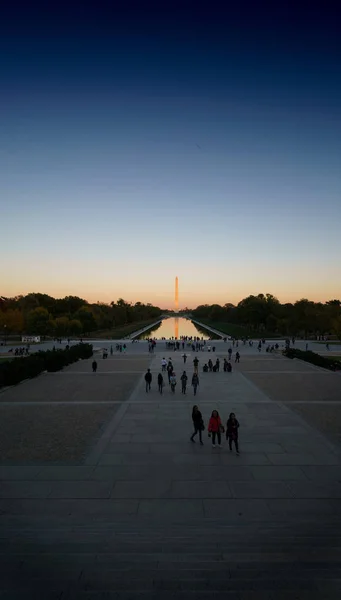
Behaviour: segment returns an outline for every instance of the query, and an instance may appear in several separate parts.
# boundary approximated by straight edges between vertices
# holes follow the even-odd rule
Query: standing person
[[[199,410],[197,405],[194,405],[193,408],[192,413],[192,417],[194,428],[194,432],[191,437],[190,439],[194,444],[195,442],[194,437],[196,436],[199,431],[199,436],[200,444],[203,445],[202,436],[202,432],[204,429],[204,423],[201,412]]]
[[[164,372],[166,371],[167,363],[166,359],[164,357],[161,362],[162,370]]]
[[[194,368],[194,372],[198,374],[198,367],[199,361],[197,357],[195,357],[194,361],[193,359]]]
[[[170,384],[172,393],[175,393],[175,388],[177,383],[176,378],[176,376],[174,372],[173,371],[170,377]]]
[[[95,374],[97,370],[97,363],[95,359],[92,363],[92,370]]]
[[[224,358],[223,367],[224,372],[228,371],[227,370],[227,362],[226,358]]]
[[[151,375],[150,369],[148,369],[145,375],[146,388],[146,392],[150,391],[151,389],[152,373]]]
[[[112,357],[113,353],[113,347],[111,344],[110,350],[110,354]]]
[[[194,392],[194,396],[195,396],[197,392],[197,388],[199,384],[199,380],[198,375],[195,371],[192,377],[192,384]]]
[[[238,350],[236,353],[235,360],[236,364],[238,362],[239,364],[240,360],[240,354]]]
[[[217,410],[213,410],[211,417],[209,421],[208,432],[209,432],[209,436],[212,436],[212,447],[215,447],[215,441],[217,437],[218,442],[218,446],[221,447],[221,433],[223,428],[222,425],[221,419]]]
[[[232,442],[234,442],[236,450],[236,453],[239,455],[238,435],[239,423],[237,419],[236,418],[235,413],[230,413],[226,428],[226,438],[229,442],[230,453],[231,451],[232,453]]]
[[[168,380],[170,385],[170,378],[172,374],[173,370],[173,366],[171,362],[169,361],[168,365],[167,366]]]
[[[259,341],[258,346],[258,351],[261,352],[261,349],[262,345],[261,341]]]
[[[183,373],[181,377],[182,389],[182,394],[186,394],[186,389],[188,377],[187,376],[186,371],[183,371]]]
[[[209,371],[212,372],[213,368],[213,364],[211,359],[209,359],[208,363]]]
[[[185,354],[184,352],[183,357],[184,365],[186,363],[187,357],[186,352]]]
[[[158,375],[158,389],[161,395],[163,392],[163,387],[164,383],[162,374],[160,372]]]
[[[228,349],[229,361],[231,361],[232,352],[232,348],[231,347]]]
[[[220,361],[218,357],[216,360],[216,371],[219,372],[220,368]]]

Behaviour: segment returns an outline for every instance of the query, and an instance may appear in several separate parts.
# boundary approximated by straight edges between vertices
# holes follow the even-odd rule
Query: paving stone
[[[203,502],[205,517],[214,518],[225,518],[227,523],[232,520],[232,522],[254,520],[266,520],[271,518],[271,515],[268,504],[265,500],[259,499],[246,500],[244,499],[204,499]]]
[[[303,466],[302,471],[304,472],[308,479],[315,481],[330,481],[341,482],[341,470],[339,466],[333,465],[314,465],[312,466]]]
[[[94,466],[41,466],[36,477],[37,480],[52,481],[60,480],[65,481],[69,480],[76,481],[89,480],[94,469]]]
[[[292,466],[284,466],[275,465],[271,466],[250,466],[249,468],[255,480],[277,481],[286,480],[292,480],[307,481],[307,476],[305,473],[304,467]]]
[[[231,488],[233,498],[287,498],[293,497],[293,493],[291,489],[283,483],[278,481],[257,481],[253,482],[231,482],[230,486]]]
[[[0,466],[0,481],[13,480],[24,480],[29,481],[37,478],[40,471],[41,471],[42,467],[36,466]]]
[[[222,465],[234,465],[238,464],[250,466],[255,465],[270,465],[271,463],[267,455],[262,453],[244,453],[241,448],[241,452],[240,456],[236,456],[235,452],[222,453],[220,460]],[[278,456],[276,455],[270,455],[273,456]]]
[[[333,510],[332,504],[329,500],[319,499],[272,499],[267,501],[267,504],[269,508],[274,515],[282,515],[282,517],[289,515],[296,514],[302,517],[314,514],[315,516],[325,515],[329,515]]]
[[[52,489],[50,497],[53,498],[105,498],[109,498],[112,487],[111,483],[94,481],[58,481],[52,483]]]
[[[201,500],[193,499],[172,499],[162,500],[156,499],[158,500],[140,500],[139,504],[138,513],[141,516],[152,516],[155,518],[172,518],[176,520],[184,517],[188,518],[201,517],[203,516],[203,505]]]
[[[268,454],[267,456],[270,462],[275,465],[298,465],[302,466],[309,465],[314,465],[319,464],[316,458],[313,454],[306,453],[290,454],[287,453],[283,454]]]
[[[323,484],[318,484],[314,482],[301,482],[295,481],[297,482],[290,482],[289,486],[293,493],[296,498],[341,498],[341,484],[324,482]]]
[[[229,485],[224,481],[173,481],[171,488],[171,496],[174,498],[231,498],[232,496]]]
[[[36,481],[3,481],[0,487],[0,498],[6,499],[7,498],[17,499],[34,498],[47,498],[50,496],[52,489],[52,484],[48,482]]]
[[[144,480],[140,481],[117,481],[111,493],[111,498],[157,498],[170,497],[170,490],[171,484],[170,480]]]

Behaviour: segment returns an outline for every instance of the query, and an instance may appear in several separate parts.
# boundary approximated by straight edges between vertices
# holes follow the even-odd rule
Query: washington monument
[[[179,308],[179,299],[178,282],[178,277],[176,277],[175,280],[175,311],[178,312]]]

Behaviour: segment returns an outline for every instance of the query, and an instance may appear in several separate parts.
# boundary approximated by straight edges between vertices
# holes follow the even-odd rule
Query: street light
[[[5,323],[4,328],[4,344],[6,347],[6,342],[7,336],[6,338],[7,330],[7,326]]]

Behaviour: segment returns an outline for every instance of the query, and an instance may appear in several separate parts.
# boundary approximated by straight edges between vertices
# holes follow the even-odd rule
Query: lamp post
[[[5,323],[4,328],[4,344],[6,347],[7,333],[7,326]]]

